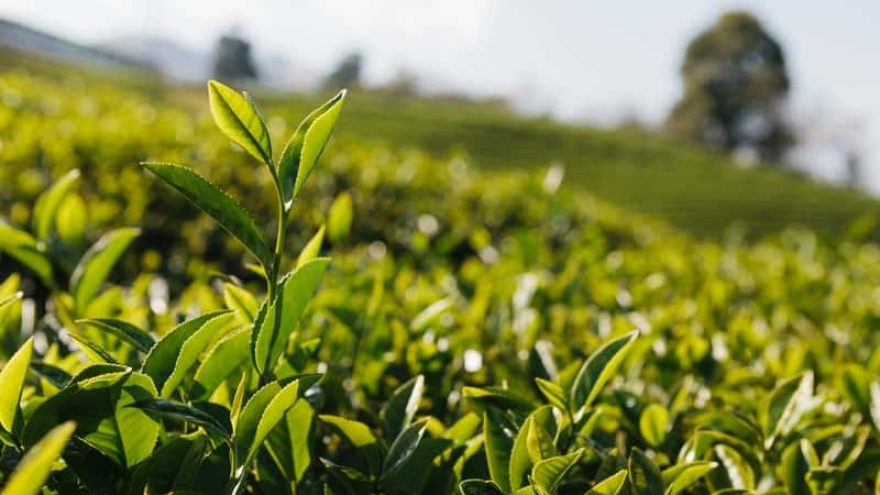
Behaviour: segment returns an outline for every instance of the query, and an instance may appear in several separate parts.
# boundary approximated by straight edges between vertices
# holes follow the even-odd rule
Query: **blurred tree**
[[[250,43],[237,35],[224,35],[218,41],[215,53],[213,72],[215,78],[225,81],[234,81],[248,79],[258,79],[258,74],[252,56]]]
[[[713,26],[699,35],[689,43],[681,70],[684,86],[683,96],[670,113],[666,127],[671,133],[712,148],[743,153],[768,162],[780,162],[787,148],[794,143],[793,135],[783,118],[782,108],[790,83],[781,46],[766,32],[758,20],[748,12],[730,12],[721,16]]]
[[[324,83],[325,87],[336,89],[359,86],[363,62],[363,55],[359,52],[352,52],[345,56],[338,65],[327,77]]]

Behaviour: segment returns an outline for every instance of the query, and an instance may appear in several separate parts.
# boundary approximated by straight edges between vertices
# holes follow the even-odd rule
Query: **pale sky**
[[[880,2],[873,0],[838,2],[798,0],[749,1],[701,0],[625,0],[614,2],[591,0],[362,0],[0,0],[0,15],[83,42],[96,42],[123,36],[162,36],[201,51],[209,50],[219,34],[233,27],[251,40],[257,53],[264,56],[282,55],[308,72],[326,73],[343,54],[358,48],[365,54],[367,80],[384,82],[404,66],[445,89],[513,97],[522,108],[553,113],[560,118],[607,122],[632,113],[653,124],[660,121],[679,95],[678,69],[686,42],[726,10],[741,8],[754,12],[785,47],[793,86],[790,108],[804,122],[820,125],[822,131],[856,127],[856,144],[865,156],[866,175],[872,190],[880,192],[880,67],[875,56],[880,46]],[[821,152],[805,152],[815,171],[832,178],[839,172]]]

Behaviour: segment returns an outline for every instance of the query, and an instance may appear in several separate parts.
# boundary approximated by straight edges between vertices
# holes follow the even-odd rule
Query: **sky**
[[[880,65],[874,60],[880,41],[876,22],[880,17],[880,3],[876,0],[823,1],[813,0],[732,1],[718,0],[616,0],[505,0],[0,0],[0,15],[88,44],[126,36],[156,36],[170,39],[201,51],[209,51],[219,35],[233,29],[251,40],[259,56],[286,58],[306,73],[327,73],[344,54],[356,49],[364,53],[366,80],[377,83],[387,81],[405,67],[438,88],[475,94],[508,96],[526,111],[552,114],[563,119],[609,124],[632,115],[652,124],[660,123],[680,94],[679,67],[686,43],[728,9],[746,9],[757,15],[771,34],[783,44],[793,85],[789,104],[792,115],[804,128],[811,143],[793,157],[821,176],[833,179],[841,176],[841,166],[828,143],[844,142],[862,153],[866,187],[880,194]]]

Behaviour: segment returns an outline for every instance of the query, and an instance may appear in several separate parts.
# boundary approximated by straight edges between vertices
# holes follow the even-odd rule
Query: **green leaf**
[[[714,453],[721,465],[725,470],[733,488],[744,490],[754,490],[756,482],[754,472],[745,459],[736,449],[724,444],[719,444],[714,446]]]
[[[416,451],[419,447],[424,437],[427,427],[425,420],[421,420],[410,425],[399,434],[389,448],[383,464],[383,478],[387,478],[403,465]]]
[[[53,270],[51,262],[33,237],[27,233],[0,222],[0,251],[4,252],[32,271],[48,289],[57,287],[53,277]]]
[[[140,351],[146,353],[155,345],[155,340],[149,333],[133,324],[118,319],[110,318],[97,318],[93,319],[80,319],[75,323],[87,325],[112,334],[131,345]]]
[[[329,258],[317,258],[292,271],[281,282],[280,296],[282,300],[282,307],[280,325],[276,330],[274,325],[276,308],[274,304],[270,306],[263,317],[258,317],[254,325],[255,331],[252,337],[251,347],[252,353],[258,372],[264,375],[272,369],[287,345],[289,336],[293,331],[307,304],[316,290],[324,272],[329,263]]]
[[[222,438],[229,439],[232,434],[228,427],[219,421],[213,416],[192,406],[178,402],[159,398],[149,398],[135,402],[129,406],[140,409],[155,416],[188,422],[203,427],[209,433],[216,435]]]
[[[321,226],[317,233],[309,240],[298,256],[296,266],[298,268],[319,256],[326,228],[325,226]]]
[[[385,405],[382,409],[380,414],[383,420],[387,437],[392,439],[397,437],[400,432],[410,425],[418,409],[424,390],[424,375],[419,375],[406,382],[396,389]]]
[[[663,483],[667,488],[664,495],[677,495],[686,489],[698,480],[717,467],[717,463],[705,461],[695,461],[674,466],[667,469],[662,472]]]
[[[75,247],[81,245],[85,236],[88,224],[88,215],[87,206],[84,199],[78,194],[74,193],[68,193],[62,201],[55,216],[55,221],[54,223],[57,234],[67,244]]]
[[[527,399],[508,389],[497,387],[487,387],[483,388],[466,386],[462,388],[462,396],[472,408],[479,412],[483,412],[488,408],[496,408],[502,410],[510,410],[525,414],[529,413],[534,409],[534,405]]]
[[[143,166],[161,178],[203,211],[212,217],[217,223],[238,240],[254,255],[264,268],[272,265],[272,257],[263,237],[250,215],[233,198],[216,186],[195,172],[183,166],[165,163],[142,163]]]
[[[73,169],[53,183],[47,191],[40,196],[34,206],[32,218],[32,228],[38,240],[45,241],[48,237],[57,212],[62,201],[68,193],[75,185],[80,175],[79,170]]]
[[[346,96],[346,90],[342,90],[327,102],[307,116],[300,124],[286,145],[279,162],[278,173],[285,209],[289,210],[294,199],[299,193],[327,144],[334,128]]]
[[[282,420],[285,414],[293,405],[298,397],[299,381],[295,380],[282,387],[278,382],[270,383],[258,390],[244,406],[236,422],[233,443],[236,462],[239,467],[248,465],[265,439],[273,428]]]
[[[31,361],[33,349],[33,341],[30,337],[14,354],[0,371],[0,427],[11,435],[15,435],[18,429],[16,425],[19,416],[21,395],[28,369]]]
[[[284,420],[270,434],[266,441],[271,455],[286,478],[294,480],[298,482],[302,480],[312,461],[311,440],[314,436],[314,426],[315,412],[310,403],[304,399],[299,399],[285,415]]]
[[[330,426],[355,447],[360,448],[377,443],[377,440],[367,425],[358,421],[332,415],[319,415],[320,421]]]
[[[627,475],[629,483],[634,490],[641,495],[663,495],[663,483],[662,474],[655,464],[639,449],[633,448],[628,460],[627,471]]]
[[[787,447],[783,452],[781,465],[782,469],[782,475],[788,495],[811,495],[811,490],[807,483],[806,476],[810,467],[799,442],[794,442]]]
[[[160,424],[143,411],[130,406],[135,402],[156,397],[157,393],[151,379],[143,374],[124,371],[99,375],[76,382],[39,404],[27,422],[22,437],[25,445],[31,445],[58,423],[69,420],[77,423],[77,436],[120,466],[131,467],[146,459],[152,452],[159,434]]]
[[[245,289],[230,283],[224,283],[224,287],[223,296],[226,307],[235,311],[242,322],[248,324],[252,324],[258,310],[259,304],[252,294]]]
[[[204,314],[180,324],[169,331],[156,343],[144,359],[141,371],[151,377],[157,386],[161,388],[173,373],[184,343],[197,331],[210,321],[225,315],[231,314],[227,309]]]
[[[522,424],[515,438],[512,446],[508,468],[509,473],[508,477],[511,490],[517,490],[525,484],[527,475],[532,467],[532,463],[529,455],[528,446],[528,435],[535,419],[530,415]]]
[[[580,413],[596,399],[604,386],[610,379],[620,365],[638,334],[636,330],[602,346],[590,356],[580,369],[571,387],[570,394],[571,398],[569,402],[572,407],[576,408],[573,412]]]
[[[327,233],[330,240],[334,243],[338,243],[344,241],[349,235],[354,215],[351,195],[347,192],[342,192],[336,198],[329,209],[327,223]]]
[[[511,491],[511,485],[509,475],[509,464],[514,441],[512,437],[515,426],[499,411],[493,408],[488,408],[484,414],[483,423],[483,430],[487,463],[491,479],[505,492]]]
[[[801,375],[787,380],[774,389],[769,399],[765,416],[766,420],[765,433],[768,437],[764,445],[769,448],[777,435],[784,435],[792,431],[801,417],[809,407],[813,389],[814,375],[810,370]]]
[[[656,448],[660,446],[665,440],[667,427],[669,419],[669,414],[665,407],[659,404],[651,404],[644,409],[639,420],[639,427],[641,435],[649,445]]]
[[[70,284],[70,289],[74,298],[76,313],[83,314],[87,305],[98,292],[118,260],[134,239],[140,234],[140,230],[136,228],[122,228],[110,232],[101,237],[84,255],[76,267],[71,277]]]
[[[870,414],[873,422],[876,429],[880,432],[880,382],[873,381],[870,385]]]
[[[220,385],[224,380],[247,361],[250,355],[249,350],[250,336],[251,332],[249,328],[240,328],[221,338],[208,352],[203,361],[199,365],[195,374],[195,384],[193,392],[194,398],[207,399]]]
[[[539,486],[548,492],[554,493],[557,487],[567,474],[578,462],[584,454],[584,449],[578,449],[577,451],[564,455],[552,457],[539,462],[532,468],[532,481]]]
[[[545,459],[556,455],[556,449],[546,427],[552,427],[554,420],[551,406],[542,406],[530,414],[522,424],[514,440],[509,466],[509,475],[511,490],[516,490],[526,484],[526,478],[533,466]]]
[[[588,491],[586,495],[619,495],[624,487],[627,477],[627,469],[621,469],[614,474],[604,479],[595,485]]]
[[[562,387],[551,381],[540,378],[536,378],[535,381],[539,389],[549,403],[561,411],[567,411],[569,407],[566,395]]]
[[[180,348],[172,372],[161,384],[157,382],[161,392],[160,397],[169,398],[179,384],[183,381],[188,371],[198,360],[202,353],[218,339],[220,335],[227,331],[234,320],[233,314],[224,314],[208,321],[188,337]]]
[[[155,452],[149,458],[134,469],[127,487],[129,495],[139,495],[157,493],[180,493],[180,489],[196,485],[199,481],[198,476],[202,461],[210,444],[207,435],[199,431],[194,433],[173,437],[156,448]]]
[[[496,484],[491,481],[476,479],[463,480],[459,485],[459,489],[463,495],[505,495],[505,492],[499,488]]]
[[[115,357],[96,342],[92,341],[89,337],[72,332],[68,332],[65,334],[76,342],[80,350],[92,361],[100,363],[106,363],[115,365],[119,364]]]
[[[51,430],[27,452],[6,484],[1,495],[36,495],[41,493],[43,485],[48,477],[56,460],[60,457],[76,427],[73,422],[64,422]]]
[[[272,165],[272,154],[270,138],[266,126],[257,110],[246,94],[241,93],[217,81],[212,80],[208,82],[209,102],[214,120],[219,129],[228,137],[255,158],[270,166]]]
[[[2,308],[8,304],[10,304],[15,301],[22,299],[24,292],[18,291],[11,295],[3,297],[0,297],[0,308]]]

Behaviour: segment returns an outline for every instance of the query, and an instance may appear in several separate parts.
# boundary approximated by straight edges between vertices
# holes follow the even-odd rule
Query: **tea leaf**
[[[149,333],[133,324],[120,320],[112,318],[96,318],[92,319],[83,319],[77,320],[77,323],[87,325],[109,333],[118,337],[131,345],[140,351],[146,353],[155,345],[155,340]]]
[[[222,316],[230,314],[228,310],[208,313],[184,322],[178,325],[166,333],[153,347],[145,358],[141,370],[153,379],[157,386],[162,387],[174,371],[179,355],[184,344],[192,335],[209,322]]]
[[[575,408],[575,412],[583,411],[587,407],[596,399],[604,386],[616,371],[639,333],[635,331],[618,338],[604,345],[592,354],[582,366],[575,378],[570,390],[570,405]]]
[[[84,255],[76,267],[70,279],[71,292],[74,297],[76,313],[83,314],[87,305],[98,292],[113,268],[119,259],[134,239],[141,234],[138,228],[122,228],[110,232],[101,237]]]
[[[597,483],[588,491],[586,495],[619,495],[622,491],[625,485],[627,478],[627,469],[621,469],[621,470]]]
[[[242,243],[257,259],[265,267],[271,266],[272,258],[263,236],[250,216],[233,198],[198,174],[188,168],[174,164],[149,162],[142,165],[165,181],[203,211],[212,217],[223,228]]]
[[[329,263],[329,258],[317,258],[292,271],[281,281],[280,296],[283,300],[279,327],[275,328],[275,305],[270,306],[262,318],[258,317],[254,324],[254,333],[252,338],[251,349],[257,370],[262,374],[271,371],[279,357],[287,346],[288,339],[316,289]]]
[[[32,227],[37,239],[44,242],[49,236],[51,227],[54,223],[56,215],[63,200],[76,184],[80,174],[79,170],[73,169],[53,183],[49,189],[39,197],[34,207],[32,222]]]
[[[651,404],[643,410],[639,422],[640,433],[647,443],[653,447],[659,447],[665,439],[667,426],[669,419],[669,414],[665,407],[659,404]]]
[[[67,421],[57,426],[49,432],[35,445],[27,452],[6,484],[1,495],[36,495],[42,492],[43,485],[52,470],[53,465],[63,452],[76,427],[75,423]]]
[[[307,116],[300,124],[286,145],[279,160],[278,173],[282,194],[285,204],[285,208],[289,210],[294,200],[299,194],[306,180],[320,157],[331,135],[345,99],[346,91],[342,90],[327,102]]]
[[[404,429],[410,425],[417,410],[424,391],[424,375],[418,375],[400,386],[396,389],[383,408],[381,414],[385,427],[385,431],[389,438],[396,438]]]
[[[15,435],[18,429],[16,425],[20,418],[20,401],[25,380],[32,356],[33,350],[33,339],[29,338],[13,355],[0,371],[0,426],[3,430],[11,435]]]
[[[247,96],[217,81],[211,80],[208,84],[209,100],[211,111],[217,126],[224,134],[255,158],[272,167],[272,154],[270,138],[264,122],[253,104]]]

